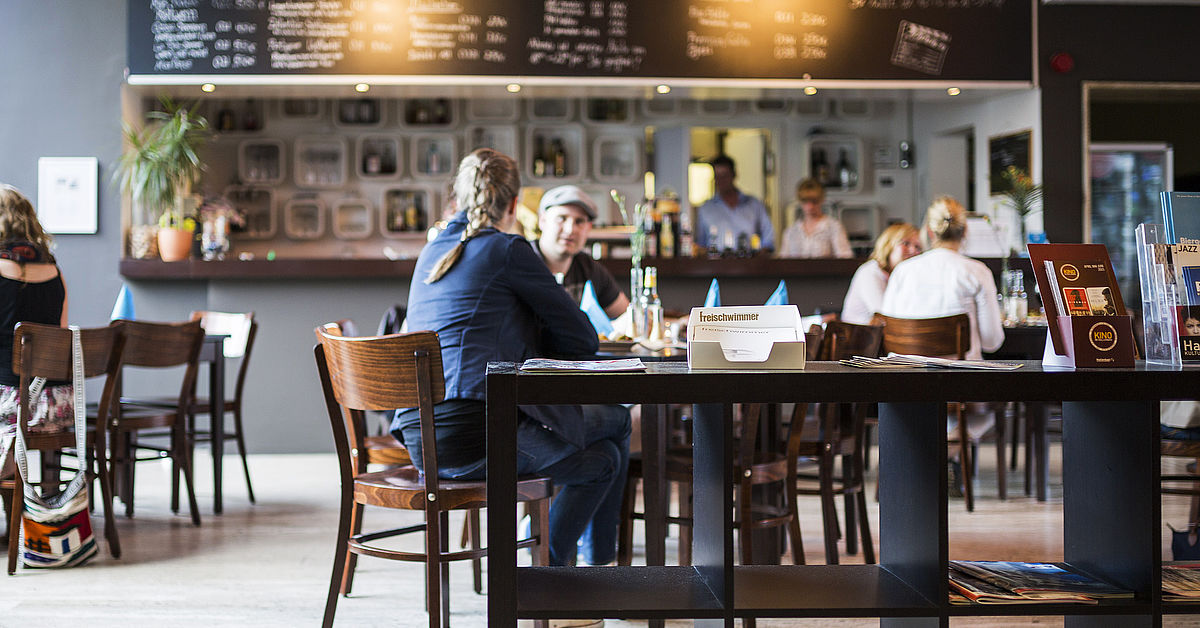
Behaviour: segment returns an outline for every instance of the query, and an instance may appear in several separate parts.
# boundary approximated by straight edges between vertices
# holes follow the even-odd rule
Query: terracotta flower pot
[[[175,228],[163,228],[158,231],[158,244],[160,257],[164,261],[180,261],[188,258],[192,249],[193,237],[193,231]]]

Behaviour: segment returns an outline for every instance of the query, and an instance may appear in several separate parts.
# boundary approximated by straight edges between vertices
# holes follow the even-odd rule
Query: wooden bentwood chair
[[[395,560],[424,562],[426,566],[426,604],[431,628],[449,625],[448,562],[486,557],[487,549],[448,551],[448,512],[486,506],[486,482],[439,480],[433,420],[433,405],[445,398],[440,344],[436,333],[428,331],[372,337],[341,337],[317,328],[314,352],[338,456],[341,479],[341,513],[333,568],[323,622],[326,628],[333,625],[339,591],[343,593],[343,576],[354,569],[356,555],[360,554]],[[363,411],[419,407],[425,468],[429,473],[421,474],[411,465],[374,472],[363,473],[350,452],[364,447]],[[517,489],[518,501],[525,502],[532,518],[532,536],[518,542],[518,547],[534,547],[533,564],[548,564],[548,508],[553,486],[548,477],[521,477]],[[365,505],[424,511],[426,522],[404,528],[357,534],[352,533]],[[425,534],[425,552],[417,553],[386,549],[370,542],[423,530]]]
[[[939,357],[948,356],[964,359],[970,345],[970,323],[968,315],[964,313],[945,317],[914,319],[892,317],[876,313],[873,322],[884,326],[881,352]],[[957,424],[955,438],[948,443],[950,457],[957,453],[960,463],[966,509],[970,512],[974,509],[973,477],[974,469],[971,443],[963,403],[951,402],[948,409],[956,416]],[[1001,467],[1003,464],[1003,450],[1001,445]]]
[[[181,472],[184,478],[192,523],[200,526],[200,517],[195,495],[189,439],[186,433],[186,417],[191,406],[204,332],[199,320],[182,323],[162,323],[125,320],[121,322],[125,337],[122,379],[130,367],[144,369],[185,368],[178,395],[168,408],[121,401],[108,424],[113,450],[113,469],[118,493],[124,502],[126,517],[132,517],[134,509],[135,462],[149,460],[159,460],[164,456],[171,458],[173,486]],[[138,436],[165,435],[170,439],[165,447],[139,445]],[[171,511],[177,513],[179,509],[177,496],[172,496]],[[138,458],[138,449],[154,451],[153,455]]]
[[[34,377],[44,377],[51,381],[73,381],[72,332],[65,328],[22,321],[15,326],[12,357],[14,372],[19,374],[19,390],[26,391]],[[104,376],[105,380],[98,408],[103,425],[113,401],[121,363],[124,338],[120,322],[103,328],[82,329],[80,333],[85,378]],[[112,489],[108,472],[104,429],[89,432],[91,456],[76,452],[80,465],[87,465],[89,457],[94,460],[95,468],[87,467],[88,478],[100,480],[105,523],[105,534],[112,558],[120,558],[121,550],[112,510]],[[28,430],[27,418],[31,416],[27,394],[19,394],[22,421],[18,428],[24,432],[28,451],[40,451],[43,458],[42,490],[60,485],[57,475],[47,475],[46,457],[76,446],[74,431],[45,433]],[[14,473],[14,478],[0,482],[0,488],[12,491],[11,496],[8,547],[8,575],[15,574],[19,552],[18,543],[23,512],[23,482],[19,473]]]
[[[865,498],[865,420],[869,403],[815,403],[812,421],[807,421],[809,403],[797,403],[794,408],[786,444],[788,464],[788,485],[793,491],[787,498],[792,513],[791,534],[794,564],[803,564],[805,560],[799,523],[798,500],[799,495],[819,495],[822,506],[826,562],[833,565],[839,562],[837,543],[840,533],[834,499],[839,494],[844,497],[847,554],[856,554],[861,539],[866,564],[876,563]],[[836,361],[856,356],[877,356],[882,342],[883,327],[828,321],[815,358],[821,361]],[[799,472],[800,460],[817,460],[816,476]],[[834,476],[834,461],[841,456],[842,472],[840,478]]]

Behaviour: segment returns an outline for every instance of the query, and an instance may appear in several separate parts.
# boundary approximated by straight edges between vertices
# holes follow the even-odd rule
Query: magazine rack
[[[1045,367],[1078,368],[1134,367],[1135,345],[1130,317],[1125,311],[1106,248],[1098,244],[1029,244],[1028,248],[1033,271],[1041,293],[1048,296],[1043,301],[1049,326],[1042,362]],[[1111,291],[1111,301],[1115,314],[1070,315],[1061,310],[1057,303],[1060,286],[1048,271],[1047,267],[1057,261],[1102,266],[1105,277],[1105,288]]]

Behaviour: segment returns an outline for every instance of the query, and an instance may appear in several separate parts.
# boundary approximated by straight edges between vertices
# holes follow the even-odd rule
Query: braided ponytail
[[[459,166],[454,183],[454,193],[459,207],[465,210],[467,224],[457,244],[437,261],[424,281],[427,285],[438,281],[458,260],[467,241],[502,219],[512,200],[516,198],[520,188],[520,179],[517,165],[510,157],[491,149],[481,148],[464,157]]]

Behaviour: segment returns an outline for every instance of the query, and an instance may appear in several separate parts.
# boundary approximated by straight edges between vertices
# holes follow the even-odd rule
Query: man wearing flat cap
[[[610,318],[617,318],[629,307],[629,299],[621,290],[611,273],[583,251],[597,213],[597,204],[582,190],[573,184],[551,188],[543,195],[539,204],[539,226],[541,234],[534,248],[543,258],[547,266],[577,303],[581,301],[585,283],[591,279],[599,304]]]

